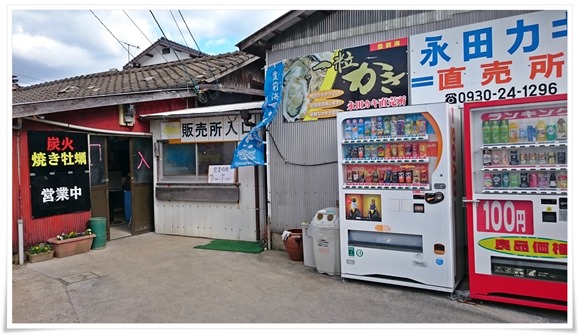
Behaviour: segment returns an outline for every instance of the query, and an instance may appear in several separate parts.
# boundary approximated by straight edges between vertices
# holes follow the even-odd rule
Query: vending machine
[[[457,107],[444,103],[439,103],[338,113],[337,118],[340,227],[340,261],[341,277],[448,292],[453,292],[466,273],[466,254],[465,233],[463,221],[460,136],[461,132],[461,115]]]
[[[567,203],[567,157],[567,98],[565,94],[541,97],[512,99],[508,101],[474,102],[464,104],[465,156],[466,219],[467,225],[469,284],[471,298],[559,310],[567,310]]]

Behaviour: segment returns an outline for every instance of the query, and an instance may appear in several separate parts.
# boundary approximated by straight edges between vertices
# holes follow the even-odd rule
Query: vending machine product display
[[[549,96],[498,101],[466,103],[464,107],[465,152],[466,220],[467,224],[469,284],[471,298],[559,310],[567,310],[567,183],[568,177],[567,106],[566,95]]]
[[[466,264],[466,250],[461,201],[462,192],[460,136],[461,132],[461,116],[457,107],[444,103],[347,112],[337,114],[339,199],[340,211],[340,260],[342,277],[449,292],[453,292],[465,274]]]

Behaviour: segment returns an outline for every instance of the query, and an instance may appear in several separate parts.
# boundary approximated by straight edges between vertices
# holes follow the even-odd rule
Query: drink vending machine
[[[455,106],[444,103],[338,113],[337,117],[339,198],[340,214],[340,260],[342,277],[448,292],[453,292],[465,274],[466,264],[466,248],[461,199],[462,191],[460,138],[462,125],[460,112]]]
[[[567,310],[567,157],[567,103],[565,94],[542,97],[513,99],[508,101],[474,102],[464,104],[465,156],[466,215],[467,223],[469,284],[471,298],[559,310]]]

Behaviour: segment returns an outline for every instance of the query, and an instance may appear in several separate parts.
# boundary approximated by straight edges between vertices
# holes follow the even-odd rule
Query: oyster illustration
[[[307,83],[305,79],[293,77],[289,79],[286,83],[282,102],[283,114],[286,120],[292,122],[304,117],[307,109],[308,100],[307,99]]]

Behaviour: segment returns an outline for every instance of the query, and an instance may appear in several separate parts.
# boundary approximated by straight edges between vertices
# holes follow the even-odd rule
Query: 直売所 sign
[[[485,101],[551,95],[567,93],[567,45],[568,19],[566,11],[547,10],[521,15],[417,35],[410,36],[410,71],[411,105],[440,102],[457,103],[461,104],[468,101]]]

